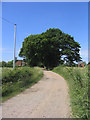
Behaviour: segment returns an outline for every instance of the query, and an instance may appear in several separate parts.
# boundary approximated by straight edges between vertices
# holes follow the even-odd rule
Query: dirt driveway
[[[68,88],[66,82],[62,77],[55,73],[50,71],[44,71],[44,77],[36,84],[30,88],[26,90],[20,94],[8,100],[2,104],[2,117],[5,118],[70,118],[70,110],[71,112],[70,103],[68,92]]]

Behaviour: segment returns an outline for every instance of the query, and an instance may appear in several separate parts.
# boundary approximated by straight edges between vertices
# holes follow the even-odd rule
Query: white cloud
[[[88,63],[88,49],[81,49],[80,51],[80,55],[83,61],[87,61],[85,62]]]
[[[20,49],[16,51],[17,54],[21,53],[20,52]]]
[[[85,58],[88,58],[88,50],[86,49],[87,50],[82,50],[80,51],[80,55]]]

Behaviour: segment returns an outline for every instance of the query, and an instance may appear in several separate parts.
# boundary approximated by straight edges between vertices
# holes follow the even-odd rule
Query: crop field
[[[64,77],[64,78],[67,82],[69,89],[70,98],[72,110],[72,117],[75,118],[88,118],[88,108],[89,110],[88,101],[89,103],[88,98],[88,80],[90,79],[90,75],[88,71],[88,67],[87,66],[83,68],[75,67],[69,67],[59,66],[55,68],[54,69],[53,71],[59,74]]]
[[[2,101],[3,101],[23,91],[27,88],[38,82],[42,77],[43,75],[43,73],[41,69],[37,67],[32,68],[30,67],[18,67],[20,68],[16,68],[14,71],[12,68],[2,68]]]

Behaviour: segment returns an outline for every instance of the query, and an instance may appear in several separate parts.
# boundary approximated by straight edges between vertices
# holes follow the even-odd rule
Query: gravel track
[[[44,71],[44,76],[38,83],[34,85],[30,88],[26,89],[25,91],[6,101],[2,103],[2,117],[5,118],[70,118],[71,114],[70,101],[68,91],[68,87],[66,81],[59,75],[53,72],[49,71]]]

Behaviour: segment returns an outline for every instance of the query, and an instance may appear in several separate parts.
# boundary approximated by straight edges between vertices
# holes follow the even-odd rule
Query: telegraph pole
[[[13,67],[13,71],[15,68],[15,54],[16,42],[16,24],[14,24],[15,26],[14,39],[14,54]]]

